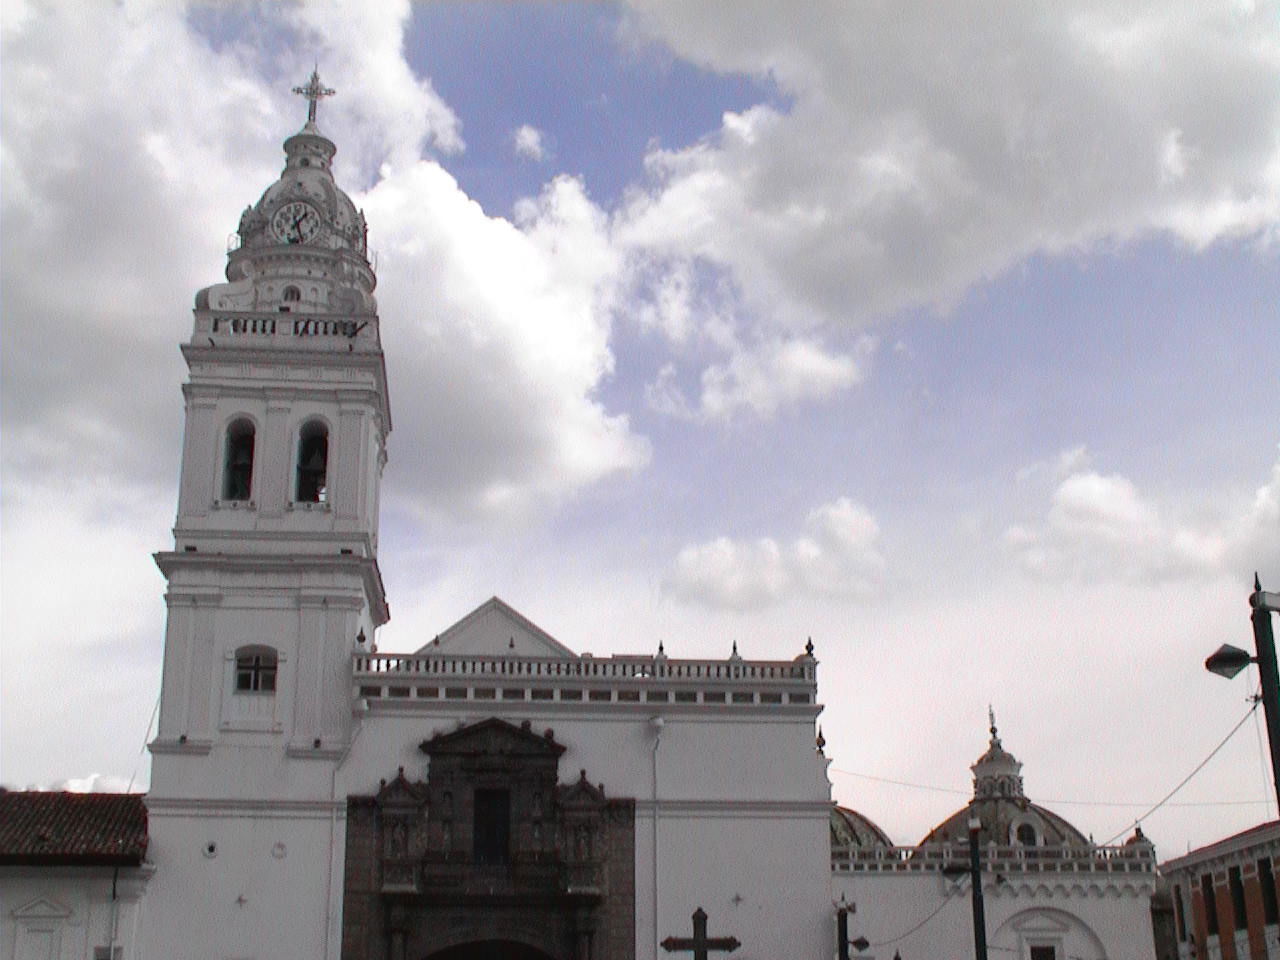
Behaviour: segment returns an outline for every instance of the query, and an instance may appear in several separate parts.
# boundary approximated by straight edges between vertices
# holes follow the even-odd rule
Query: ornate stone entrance
[[[559,784],[558,762],[565,749],[549,731],[536,735],[527,722],[519,727],[494,718],[425,741],[420,748],[429,757],[428,779],[410,782],[403,769],[373,797],[350,797],[348,806],[343,951],[344,960],[462,960],[503,957],[520,960],[632,960],[634,952],[634,800],[609,798],[580,771],[576,782]]]
[[[493,940],[464,944],[443,950],[431,955],[427,960],[554,960],[549,955],[525,944],[507,940]]]

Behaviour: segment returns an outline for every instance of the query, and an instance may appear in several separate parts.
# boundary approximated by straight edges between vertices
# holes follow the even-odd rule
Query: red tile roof
[[[147,816],[142,794],[126,794],[8,791],[0,790],[0,865],[90,865],[128,866],[141,864],[147,848]]]

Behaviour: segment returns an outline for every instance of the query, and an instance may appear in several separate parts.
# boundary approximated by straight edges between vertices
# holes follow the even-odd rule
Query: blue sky
[[[1200,761],[1242,715],[1257,675],[1219,682],[1200,663],[1221,642],[1249,645],[1246,597],[1255,568],[1271,590],[1280,585],[1280,355],[1274,347],[1280,207],[1280,23],[1274,3],[1038,4],[874,5],[407,3],[207,6],[136,2],[100,9],[3,5],[3,431],[3,782],[14,785],[147,780],[139,752],[158,681],[164,585],[148,556],[170,538],[181,427],[181,357],[193,291],[220,279],[227,234],[280,170],[280,145],[305,114],[290,92],[315,63],[338,95],[321,106],[320,127],[339,144],[337,177],[369,217],[395,421],[385,482],[381,560],[394,611],[380,646],[410,650],[495,593],[576,650],[703,656],[793,657],[811,634],[818,648],[834,794],[910,844],[962,803],[992,703],[1033,798],[1067,801],[1060,812],[1101,840],[1121,830]],[[1262,819],[1269,793],[1253,720],[1179,797],[1144,823],[1165,856]],[[68,702],[113,705],[89,730],[64,722]],[[940,787],[953,793],[883,784],[872,776]]]

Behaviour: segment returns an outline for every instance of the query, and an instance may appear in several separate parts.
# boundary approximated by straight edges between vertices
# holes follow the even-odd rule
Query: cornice
[[[297,554],[281,556],[277,554],[213,553],[165,551],[153,554],[153,559],[166,578],[171,579],[176,572],[183,570],[217,571],[222,572],[233,571],[294,574],[306,570],[325,570],[356,573],[362,578],[370,606],[370,614],[376,626],[380,626],[388,620],[390,615],[385,595],[385,590],[376,558],[359,556],[352,554]]]

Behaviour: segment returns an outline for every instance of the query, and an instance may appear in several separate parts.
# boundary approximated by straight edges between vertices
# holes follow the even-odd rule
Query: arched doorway
[[[431,954],[426,960],[557,960],[539,949],[518,942],[503,940],[485,940],[457,945]]]

